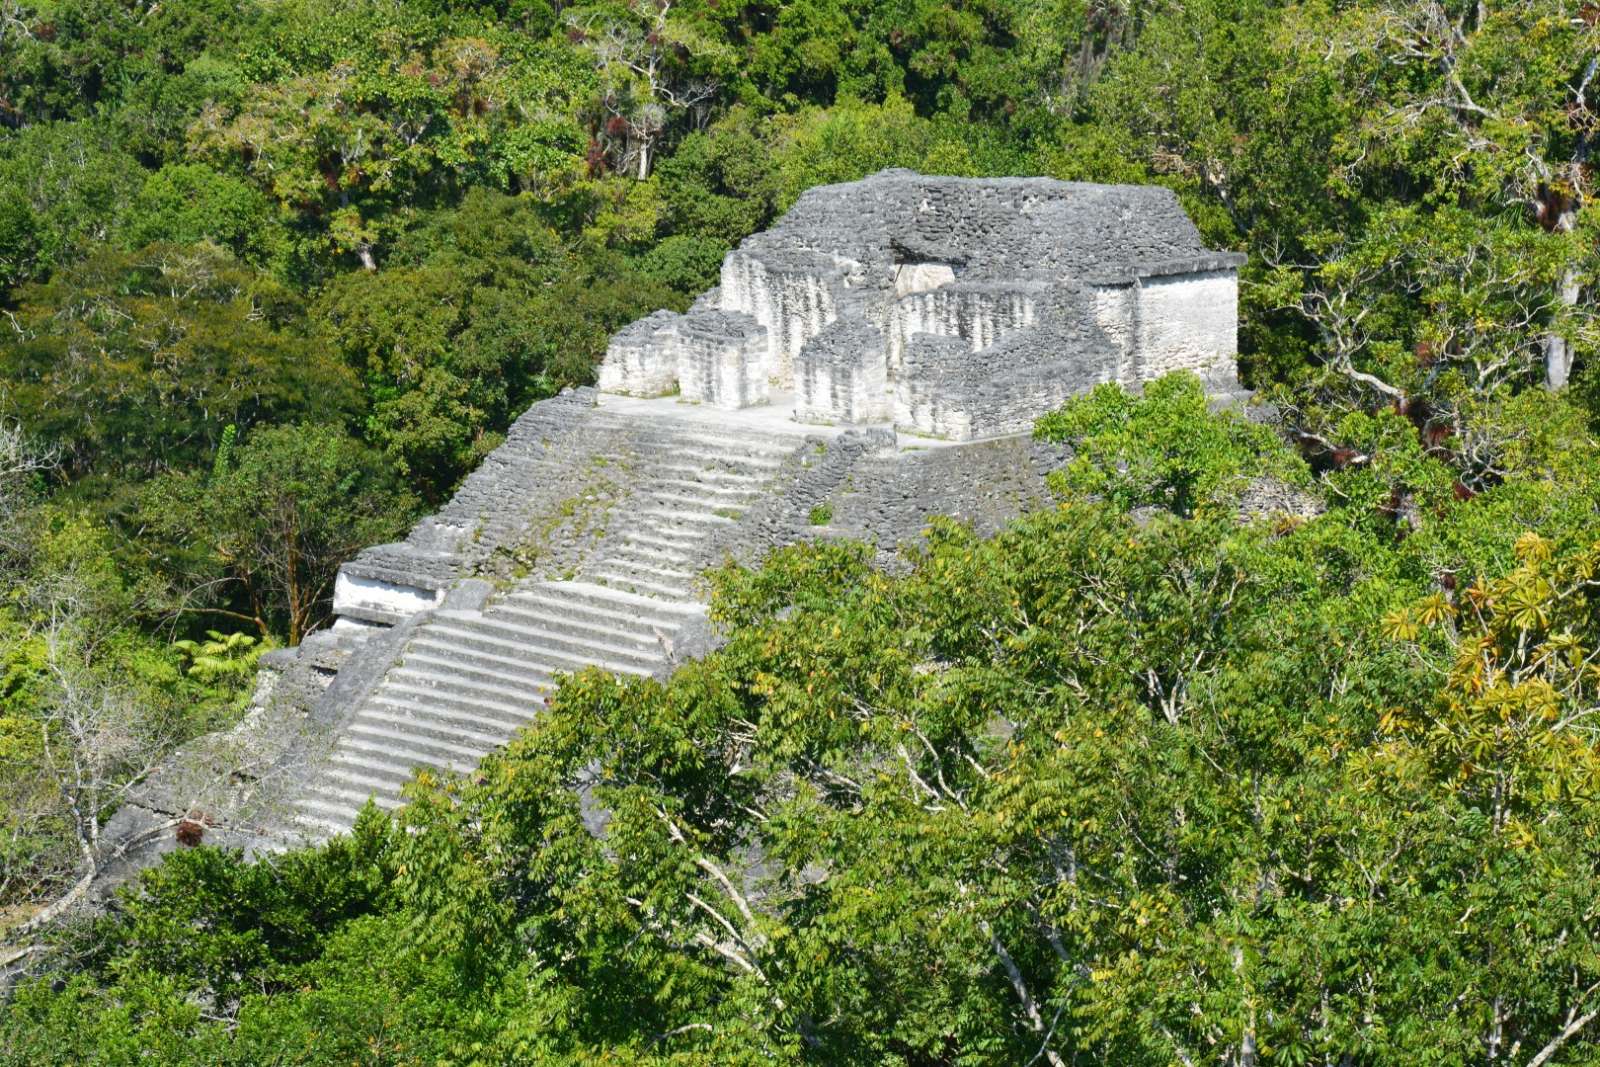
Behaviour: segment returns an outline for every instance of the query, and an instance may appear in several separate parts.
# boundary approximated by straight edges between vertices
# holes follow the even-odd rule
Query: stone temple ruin
[[[368,548],[339,573],[332,626],[266,658],[251,711],[237,728],[187,747],[150,778],[105,831],[126,872],[175,846],[178,822],[206,840],[265,852],[347,831],[367,800],[392,809],[417,768],[465,772],[535,717],[562,676],[593,667],[625,675],[660,676],[713,646],[701,574],[729,558],[752,563],[776,545],[843,536],[872,543],[887,567],[934,515],[951,515],[988,532],[1049,499],[1043,479],[1065,456],[1024,433],[1036,417],[1100,382],[1140,383],[1177,368],[1198,372],[1219,399],[1235,397],[1236,255],[1208,251],[1170,190],[1023,179],[969,180],[888,171],[859,182],[809,190],[772,230],[751,237],[724,259],[721,282],[684,315],[658,311],[617,334],[600,369],[600,389],[575,389],[532,406],[442,511],[420,522],[403,542]]]
[[[1040,179],[969,180],[887,171],[865,181],[811,189],[773,229],[753,236],[725,258],[719,287],[704,295],[686,315],[658,311],[617,334],[600,371],[601,390],[641,397],[668,396],[728,409],[787,404],[801,423],[891,424],[910,432],[959,441],[1017,432],[1070,396],[1104,381],[1135,385],[1174,370],[1196,371],[1219,392],[1234,392],[1238,254],[1208,251],[1174,195],[1165,188],[1091,185]]]

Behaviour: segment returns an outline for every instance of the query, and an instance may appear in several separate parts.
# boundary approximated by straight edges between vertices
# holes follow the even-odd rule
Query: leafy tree
[[[207,241],[226,248],[244,260],[260,264],[267,258],[272,242],[273,219],[271,205],[259,192],[237,179],[195,164],[174,164],[151,173],[128,210],[127,239],[134,248],[155,244],[195,245]]]
[[[525,124],[522,114],[539,111],[567,91],[559,58],[540,53],[507,34],[413,40],[379,26],[366,27],[365,56],[333,56],[325,65],[254,85],[237,106],[208,105],[190,129],[190,144],[197,158],[222,167],[238,167],[285,209],[327,241],[330,252],[354,257],[368,270],[377,269],[377,247],[403,207],[432,203],[466,182],[493,174],[538,185],[571,172],[579,146],[571,127],[542,117]]]
[[[42,268],[45,250],[41,225],[30,206],[17,192],[9,191],[0,199],[0,291],[34,276]]]
[[[728,249],[723,243],[686,234],[676,234],[665,238],[639,259],[639,272],[678,293],[696,295],[719,284],[721,264]]]
[[[109,111],[126,97],[149,107],[158,97],[139,91],[180,72],[209,48],[225,49],[252,20],[254,8],[237,0],[197,0],[175,5],[147,5],[113,0],[48,0],[42,3],[9,3],[0,42],[0,114],[10,114],[15,124],[41,124],[52,119],[81,119]]]
[[[1066,467],[1051,476],[1058,489],[1102,496],[1124,509],[1154,505],[1187,516],[1210,509],[1233,507],[1251,479],[1268,473],[1304,483],[1307,473],[1267,426],[1251,423],[1232,411],[1208,418],[1208,400],[1203,384],[1191,374],[1175,373],[1149,383],[1137,399],[1115,384],[1104,385],[1038,421],[1034,434],[1041,439],[1071,443],[1075,455]]]
[[[304,424],[264,428],[246,435],[229,462],[206,474],[173,474],[152,484],[145,495],[144,518],[162,539],[176,545],[192,544],[203,551],[199,558],[173,555],[165,562],[181,585],[197,588],[198,610],[251,623],[264,639],[280,632],[294,645],[326,617],[338,566],[365,546],[394,538],[410,524],[415,504],[379,457],[332,425]]]
[[[45,278],[52,266],[72,264],[88,247],[120,233],[128,209],[144,178],[135,160],[119,145],[107,123],[75,122],[34,126],[0,142],[0,238],[0,252],[8,284]]]
[[[0,732],[0,907],[50,907],[99,862],[93,836],[132,776],[184,736],[231,721],[261,640],[197,624],[202,612],[295,639],[317,622],[339,560],[402,529],[414,505],[401,480],[438,501],[528,402],[588,377],[612,329],[711,284],[721,255],[814,186],[891,167],[1169,184],[1213,245],[1249,252],[1241,295],[1242,373],[1271,397],[1274,428],[1208,411],[1196,382],[1167,378],[1137,398],[1106,388],[1041,421],[1039,435],[1073,445],[1055,507],[986,540],[941,522],[898,577],[872,572],[863,548],[824,543],[716,575],[724,648],[663,683],[577,677],[519,741],[464,779],[420,776],[398,821],[369,812],[351,839],[261,865],[208,849],[185,850],[96,923],[72,929],[0,1016],[0,1063],[577,1062],[681,1063],[1558,1064],[1595,1058],[1593,667],[1600,480],[1592,302],[1595,19],[1541,0],[1492,9],[1414,0],[1142,4],[805,0],[778,5],[503,2],[0,0],[0,416]],[[1239,490],[1267,476],[1320,499],[1318,517],[1240,521]]]
[[[31,542],[27,555],[10,557],[1,571],[6,607],[0,615],[0,646],[6,666],[0,678],[0,828],[5,840],[0,863],[0,901],[30,928],[44,924],[83,894],[103,865],[117,857],[101,843],[100,832],[126,792],[174,745],[197,734],[231,724],[248,677],[204,684],[185,678],[167,641],[141,632],[138,623],[154,614],[150,591],[121,570],[108,526],[81,511],[46,505],[26,517]]]
[[[615,258],[579,258],[546,226],[534,201],[480,190],[469,196],[457,210],[433,216],[397,240],[389,269],[373,274],[348,274],[328,286],[313,311],[322,339],[362,377],[372,401],[366,433],[431,500],[441,499],[498,441],[498,434],[531,402],[569,385],[589,382],[611,332],[653,308],[674,300],[669,291],[631,272]]]
[[[649,178],[673,111],[686,111],[702,120],[719,87],[714,77],[707,76],[726,64],[726,54],[716,32],[713,4],[629,0],[625,2],[576,8],[565,15],[572,34],[593,57],[600,78],[596,139],[606,146],[617,170],[631,170],[640,181]]]
[[[57,445],[74,474],[98,468],[138,476],[194,465],[209,457],[224,427],[294,417],[313,411],[325,418],[352,412],[358,404],[347,372],[308,344],[301,332],[302,306],[294,294],[213,246],[154,245],[134,253],[107,250],[20,293],[15,329],[0,337],[0,403],[31,432]]]

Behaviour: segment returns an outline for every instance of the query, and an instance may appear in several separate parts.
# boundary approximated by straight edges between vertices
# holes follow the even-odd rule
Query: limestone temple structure
[[[720,286],[705,294],[686,315],[658,311],[617,334],[599,373],[601,390],[641,397],[667,396],[732,410],[766,403],[787,406],[804,423],[892,424],[906,431],[958,441],[1017,432],[1068,397],[1104,381],[1133,386],[1174,370],[1194,370],[1222,393],[1235,392],[1238,254],[1208,251],[1174,195],[1165,188],[1093,185],[1040,179],[960,180],[889,170],[864,181],[811,189],[771,230],[752,236],[724,259]]]
[[[777,545],[831,537],[868,541],[888,568],[934,515],[949,515],[989,532],[1049,498],[1043,478],[1066,457],[1024,433],[1037,416],[1102,381],[1136,385],[1177,368],[1199,373],[1220,401],[1235,397],[1236,255],[1208,251],[1170,190],[1024,179],[971,180],[886,171],[863,181],[809,190],[771,230],[751,237],[724,259],[720,284],[683,315],[658,311],[616,334],[600,370],[599,388],[574,389],[532,406],[441,512],[419,522],[403,542],[366,549],[338,574],[333,622],[296,647],[267,654],[250,713],[236,728],[186,747],[152,776],[106,829],[115,880],[187,837],[265,852],[347,831],[365,802],[394,809],[417,768],[464,772],[536,717],[561,677],[590,668],[637,676],[661,676],[714,646],[701,574],[730,558],[751,564]]]

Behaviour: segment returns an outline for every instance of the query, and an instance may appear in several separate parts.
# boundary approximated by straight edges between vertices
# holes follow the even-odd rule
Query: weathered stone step
[[[350,739],[358,743],[350,747],[350,751],[360,750],[391,763],[403,764],[412,769],[420,768],[432,770],[461,765],[475,766],[487,753],[499,747],[504,741],[491,745],[480,745],[474,741],[471,755],[450,752],[445,746],[449,744],[429,735],[412,735],[390,736],[401,732],[390,728],[392,724],[379,721],[373,726],[387,732],[381,736],[371,733],[351,734]]]
[[[511,634],[504,624],[495,625],[483,621],[471,622],[448,620],[434,620],[429,627],[436,637],[447,637],[453,643],[493,654],[515,658],[520,657],[554,672],[573,674],[592,666],[617,673],[652,674],[656,665],[635,655],[606,657],[592,656],[534,641],[530,635]]]
[[[807,443],[807,431],[798,427],[794,433],[764,431],[738,426],[724,427],[709,423],[672,419],[602,417],[594,423],[625,432],[630,443],[648,445],[681,445],[694,444],[709,449],[770,454],[785,454]]]
[[[534,696],[524,701],[514,702],[491,699],[481,694],[460,694],[426,686],[417,686],[391,677],[378,691],[377,698],[391,704],[404,702],[426,713],[457,716],[482,722],[485,726],[510,730],[517,728],[533,716],[542,705]]]
[[[658,654],[661,646],[655,630],[645,625],[631,626],[596,624],[562,616],[553,610],[536,609],[521,603],[500,603],[483,614],[489,620],[504,619],[519,626],[553,635],[586,648],[612,649],[640,654]]]
[[[386,719],[373,717],[352,725],[352,730],[340,739],[341,745],[352,750],[362,750],[410,762],[415,766],[443,766],[458,758],[465,762],[478,760],[494,747],[465,746],[419,734],[403,733],[393,728]]]
[[[653,524],[648,525],[641,523],[629,529],[620,539],[620,543],[635,543],[653,546],[691,558],[697,558],[705,543],[705,530],[674,527],[660,527]]]
[[[381,762],[369,756],[366,762],[358,762],[356,758],[341,758],[342,753],[337,753],[323,769],[323,781],[330,785],[360,793],[369,792],[378,797],[400,799],[407,782],[411,781],[418,770],[441,774],[471,771],[477,761],[460,761],[450,764],[441,764],[426,760],[415,762],[408,761],[403,769],[392,762]]]
[[[624,548],[655,553],[664,559],[691,566],[694,564],[696,556],[687,540],[672,541],[664,540],[641,531],[630,531],[622,535],[618,543],[619,549]]]
[[[634,513],[647,523],[654,519],[654,525],[670,527],[697,526],[709,527],[731,525],[734,519],[708,511],[689,510],[652,505],[648,504]]]
[[[509,686],[488,683],[465,677],[459,673],[443,673],[410,665],[391,671],[390,680],[415,688],[468,698],[504,702],[518,705],[530,701],[540,701],[539,684],[531,681]]]
[[[732,503],[747,503],[763,496],[766,487],[764,482],[730,483],[663,472],[649,474],[647,484],[660,490],[703,496]]]
[[[659,565],[651,560],[619,553],[608,557],[595,567],[596,574],[622,574],[687,592],[694,588],[698,580],[697,573],[685,569]]]
[[[734,470],[724,466],[711,466],[678,457],[662,457],[650,461],[640,472],[641,483],[658,479],[675,479],[692,481],[698,484],[706,484],[759,492],[765,490],[774,481],[774,470],[769,468],[750,468],[746,470]]]
[[[440,674],[504,688],[518,692],[548,689],[551,685],[549,677],[541,670],[520,660],[505,660],[473,654],[469,657],[450,647],[440,650],[432,645],[421,649],[414,643],[406,649],[401,666],[396,672],[412,668],[432,674]]]
[[[717,499],[705,494],[695,494],[646,486],[635,498],[634,505],[657,506],[667,509],[722,515],[730,519],[737,518],[747,507],[743,502],[735,503]]]
[[[397,792],[400,785],[410,780],[419,767],[464,773],[476,766],[476,760],[459,759],[448,761],[440,761],[430,758],[419,762],[388,750],[379,752],[363,747],[351,747],[342,743],[330,758],[331,762],[351,769],[352,773],[364,774],[394,782]]]
[[[297,810],[290,816],[286,834],[291,838],[308,842],[322,841],[350,832],[355,819],[355,812],[346,813],[346,809],[339,807],[337,816],[314,814],[306,810]]]
[[[371,784],[341,780],[337,782],[330,781],[326,783],[329,787],[338,787],[349,793],[361,793],[363,805],[369,796],[383,810],[393,810],[403,804],[399,787],[390,788],[387,783],[377,783]],[[352,824],[361,805],[356,805],[349,817]]]
[[[547,667],[515,655],[504,655],[460,646],[442,638],[419,638],[408,647],[406,654],[408,660],[414,658],[432,668],[461,669],[483,673],[492,671],[517,676],[531,686],[554,686],[553,675]]]
[[[596,570],[594,577],[613,586],[627,589],[644,594],[672,600],[690,600],[692,591],[688,586],[671,585],[637,576],[619,568]]]
[[[710,472],[733,476],[730,480],[741,478],[763,480],[771,479],[789,460],[792,450],[772,452],[751,452],[741,449],[711,448],[700,442],[663,441],[653,444],[644,444],[633,467],[634,471],[647,477],[660,475],[672,471],[698,478]]]
[[[478,697],[455,696],[432,689],[415,688],[396,681],[387,681],[374,696],[374,702],[395,709],[411,710],[417,718],[452,718],[467,726],[478,725],[489,737],[516,728],[535,716],[542,705],[530,700],[527,704],[501,704]]]
[[[526,600],[553,604],[573,610],[582,608],[604,611],[623,618],[639,617],[662,627],[678,625],[703,611],[702,607],[669,604],[585,582],[574,581],[559,583],[542,583],[525,586],[506,596],[506,600]]]
[[[370,798],[380,807],[390,809],[399,806],[399,798],[374,790],[362,790],[358,788],[318,781],[310,786],[306,800],[321,800],[323,809],[330,810],[333,805],[340,803],[347,805],[352,818]]]
[[[659,650],[664,648],[664,639],[670,639],[682,625],[682,618],[671,620],[661,620],[652,618],[622,617],[612,614],[605,608],[574,603],[567,606],[567,610],[574,619],[594,628],[610,627],[627,634],[637,641],[641,649],[647,647]],[[652,603],[658,606],[670,607],[674,604],[657,601],[652,598]]]
[[[312,786],[313,792],[304,795],[297,804],[296,821],[303,825],[309,822],[322,823],[338,822],[342,824],[340,831],[347,834],[370,796],[380,809],[392,810],[400,805],[399,797],[365,791],[361,792],[359,800],[355,799],[355,791],[341,788]]]
[[[737,466],[725,462],[671,452],[662,452],[642,461],[635,471],[640,482],[660,483],[677,482],[717,492],[736,495],[761,491],[776,480],[778,468],[763,466]]]
[[[506,735],[497,730],[490,734],[435,714],[423,719],[407,707],[393,707],[385,702],[372,702],[350,724],[349,734],[361,734],[373,744],[380,744],[393,755],[415,761],[422,766],[434,766],[454,756],[467,760],[482,760],[484,754],[506,743]]]
[[[688,581],[698,577],[701,568],[689,561],[663,552],[650,546],[633,543],[621,543],[601,558],[601,564],[623,559]]]
[[[413,768],[401,768],[385,765],[357,763],[342,757],[343,753],[335,752],[321,771],[327,781],[357,790],[366,789],[378,794],[398,796],[404,783],[411,778]]]
[[[353,801],[335,796],[325,797],[316,792],[314,786],[297,800],[296,808],[308,818],[313,819],[344,816],[348,821],[343,829],[347,830],[361,806]]]
[[[647,561],[625,555],[614,555],[590,569],[590,573],[600,577],[609,574],[621,574],[682,592],[690,593],[699,588],[699,575],[680,569],[663,569]]]
[[[361,806],[337,798],[327,799],[307,793],[298,799],[290,819],[292,825],[314,839],[322,839],[333,834],[348,833],[353,825]],[[318,834],[319,829],[333,832]]]
[[[596,640],[585,635],[572,635],[542,619],[535,619],[504,612],[490,612],[473,618],[453,613],[440,613],[448,624],[466,626],[477,632],[493,634],[535,649],[548,649],[579,657],[591,657],[597,662],[633,663],[653,671],[662,657],[659,649],[642,648],[635,644],[617,644]]]
[[[401,736],[412,735],[425,743],[441,742],[459,745],[462,757],[479,755],[501,744],[520,724],[514,719],[503,720],[411,701],[402,696],[379,693],[363,711],[359,720],[351,728],[373,722]]]

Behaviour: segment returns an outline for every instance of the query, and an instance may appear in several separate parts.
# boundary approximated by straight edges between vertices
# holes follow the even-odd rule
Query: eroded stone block
[[[848,318],[829,325],[804,345],[795,362],[796,405],[794,414],[799,421],[823,423],[871,423],[889,421],[892,403],[887,386],[887,347],[882,331],[861,318]]]
[[[644,397],[656,397],[671,394],[677,387],[677,366],[675,356],[663,343],[663,332],[682,316],[663,309],[634,322],[612,337],[599,371],[598,384],[602,391]]]
[[[662,347],[673,356],[682,400],[734,409],[766,403],[769,396],[768,364],[769,352],[767,328],[750,316],[735,312],[705,309],[679,318],[664,331]]]

